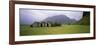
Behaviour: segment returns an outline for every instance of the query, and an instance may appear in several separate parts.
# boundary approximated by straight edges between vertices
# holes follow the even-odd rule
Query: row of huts
[[[31,24],[30,27],[52,27],[61,26],[61,24],[56,22],[55,23],[49,22],[35,22]]]

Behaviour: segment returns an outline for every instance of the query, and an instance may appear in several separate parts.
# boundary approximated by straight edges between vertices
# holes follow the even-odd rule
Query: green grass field
[[[58,34],[70,34],[83,33],[89,33],[90,31],[90,26],[88,25],[63,25],[60,27],[33,27],[33,28],[29,26],[25,25],[21,25],[20,28],[20,36],[34,35],[45,35]]]

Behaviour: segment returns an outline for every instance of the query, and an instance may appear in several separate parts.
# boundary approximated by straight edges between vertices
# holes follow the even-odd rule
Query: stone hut
[[[34,22],[34,23],[29,26],[31,27],[52,27],[61,26],[61,24],[49,22],[45,22],[44,21],[40,22]]]
[[[48,22],[34,22],[34,23],[29,26],[31,27],[50,27],[52,25]]]

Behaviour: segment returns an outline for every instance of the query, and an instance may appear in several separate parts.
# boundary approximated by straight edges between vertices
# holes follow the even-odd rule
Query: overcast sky
[[[55,16],[58,15],[64,15],[72,19],[79,20],[82,18],[83,12],[84,11],[76,11],[62,10],[48,10],[44,9],[46,10],[40,9],[27,9],[23,8],[25,9],[21,8],[19,9],[20,21],[20,22],[25,24],[26,23],[30,24],[35,21],[41,21],[49,17]]]

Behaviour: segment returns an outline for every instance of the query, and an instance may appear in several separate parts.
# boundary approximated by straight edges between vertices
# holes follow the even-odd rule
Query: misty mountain
[[[50,17],[49,17],[44,20],[42,20],[47,22],[50,21],[48,22],[59,23],[64,24],[64,23],[68,24],[69,23],[73,23],[77,21],[75,19],[71,19],[68,17],[64,15],[58,15]]]

